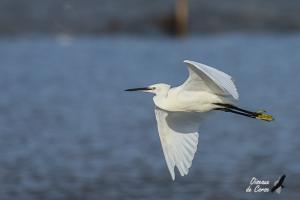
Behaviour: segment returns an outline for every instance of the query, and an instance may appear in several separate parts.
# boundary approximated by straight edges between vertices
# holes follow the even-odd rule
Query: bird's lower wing
[[[175,112],[168,112],[160,109],[156,107],[155,112],[159,134],[165,159],[172,178],[174,181],[175,177],[174,167],[176,166],[182,176],[187,175],[190,167],[191,167],[194,156],[197,149],[198,142],[198,138],[199,118],[196,114],[191,113]]]

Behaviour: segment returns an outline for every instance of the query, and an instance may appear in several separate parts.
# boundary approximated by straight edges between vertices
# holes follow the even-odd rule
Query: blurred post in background
[[[182,36],[186,35],[188,30],[188,0],[176,0],[175,9],[176,32],[177,35]]]

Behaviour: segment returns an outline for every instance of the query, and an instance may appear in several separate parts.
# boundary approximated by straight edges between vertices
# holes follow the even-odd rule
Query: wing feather
[[[184,89],[189,90],[203,90],[207,91],[208,90],[213,92],[217,94],[230,95],[235,99],[238,100],[239,96],[235,85],[232,79],[232,77],[225,73],[209,66],[197,62],[186,60],[183,62],[188,64],[189,76],[188,78],[182,86]]]
[[[195,114],[187,113],[178,113],[168,112],[157,107],[155,109],[155,113],[157,121],[159,135],[161,142],[163,151],[168,168],[170,173],[173,180],[175,180],[175,174],[174,170],[175,166],[176,166],[181,176],[187,175],[192,164],[195,153],[197,149],[198,141],[198,131],[200,120],[199,122],[200,117],[195,117]],[[188,123],[188,127],[183,127],[184,122]]]

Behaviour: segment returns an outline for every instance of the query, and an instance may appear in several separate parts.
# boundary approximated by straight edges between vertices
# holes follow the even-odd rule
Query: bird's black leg
[[[240,115],[252,118],[256,118],[254,115],[247,113],[237,111],[229,109],[230,108],[217,108],[214,110],[220,110],[225,112],[229,112]]]
[[[252,118],[260,119],[263,120],[268,121],[272,121],[273,119],[273,117],[271,115],[267,114],[263,111],[252,112],[244,109],[242,109],[236,106],[229,104],[216,103],[214,104],[222,107],[215,110],[221,110],[226,112],[230,112],[241,115],[246,116]]]
[[[236,106],[229,104],[223,104],[224,107],[239,111],[253,115],[255,115],[258,113],[250,111],[243,109],[240,108]]]

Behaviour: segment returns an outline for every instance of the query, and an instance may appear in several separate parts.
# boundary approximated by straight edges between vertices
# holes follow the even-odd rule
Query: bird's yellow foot
[[[266,114],[266,111],[258,111],[254,114],[256,114],[255,117],[257,119],[268,121],[269,121],[269,122],[274,120],[275,119],[271,116],[273,115]]]

